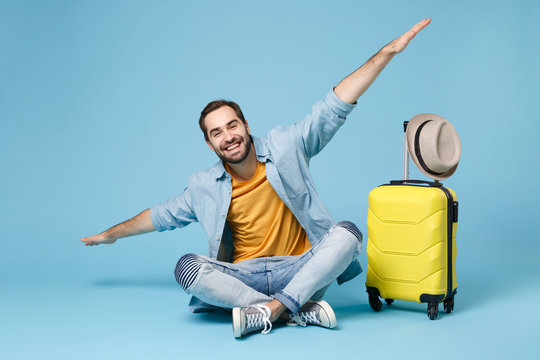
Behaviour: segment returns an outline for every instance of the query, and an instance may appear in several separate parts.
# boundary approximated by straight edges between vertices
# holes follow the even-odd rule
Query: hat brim
[[[415,152],[414,145],[415,135],[418,129],[425,121],[430,120],[440,120],[444,121],[449,122],[441,116],[436,114],[428,113],[423,113],[415,116],[410,120],[406,130],[407,145],[410,156],[412,160],[419,170],[426,176],[435,180],[444,180],[448,178],[453,175],[457,168],[458,164],[451,168],[447,171],[443,173],[436,175],[428,172],[423,168],[418,159]]]

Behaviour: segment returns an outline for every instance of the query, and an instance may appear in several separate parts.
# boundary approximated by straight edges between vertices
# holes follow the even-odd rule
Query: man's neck
[[[257,159],[255,149],[252,143],[251,149],[246,159],[240,163],[235,164],[227,163],[227,167],[230,171],[235,180],[240,181],[246,181],[251,179],[255,173],[257,168]]]

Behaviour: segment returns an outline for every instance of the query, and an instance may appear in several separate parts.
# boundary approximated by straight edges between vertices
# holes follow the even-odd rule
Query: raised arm
[[[107,230],[99,234],[83,238],[80,240],[85,243],[86,246],[92,246],[102,244],[113,244],[117,239],[150,232],[155,230],[151,218],[149,208],[138,214],[138,215]]]
[[[384,68],[394,56],[404,50],[408,44],[416,35],[420,31],[430,23],[432,19],[424,19],[405,33],[382,48],[378,53],[371,57],[368,61],[355,71],[344,79],[335,87],[334,91],[339,98],[347,103],[354,104],[357,100],[370,86]]]

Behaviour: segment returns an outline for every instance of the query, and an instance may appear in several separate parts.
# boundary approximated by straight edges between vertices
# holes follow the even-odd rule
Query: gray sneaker
[[[287,325],[295,326],[298,325],[302,326],[311,325],[316,325],[328,328],[333,328],[337,326],[337,320],[334,312],[330,305],[325,300],[313,301],[309,300],[295,315],[292,315]]]
[[[256,305],[252,307],[234,308],[232,314],[233,333],[235,338],[241,337],[249,333],[262,329],[262,334],[268,333],[272,328],[272,324],[270,321],[271,310],[265,305]]]

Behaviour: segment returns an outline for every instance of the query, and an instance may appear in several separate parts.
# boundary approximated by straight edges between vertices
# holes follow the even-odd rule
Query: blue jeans
[[[309,250],[298,256],[279,256],[258,258],[242,261],[236,264],[218,261],[208,257],[192,254],[185,255],[178,261],[175,271],[176,279],[185,291],[208,304],[221,308],[243,307],[266,303],[274,299],[280,300],[294,315],[309,299],[319,300],[328,287],[356,258],[361,251],[362,235],[356,226],[350,222],[341,222],[336,224]]]

